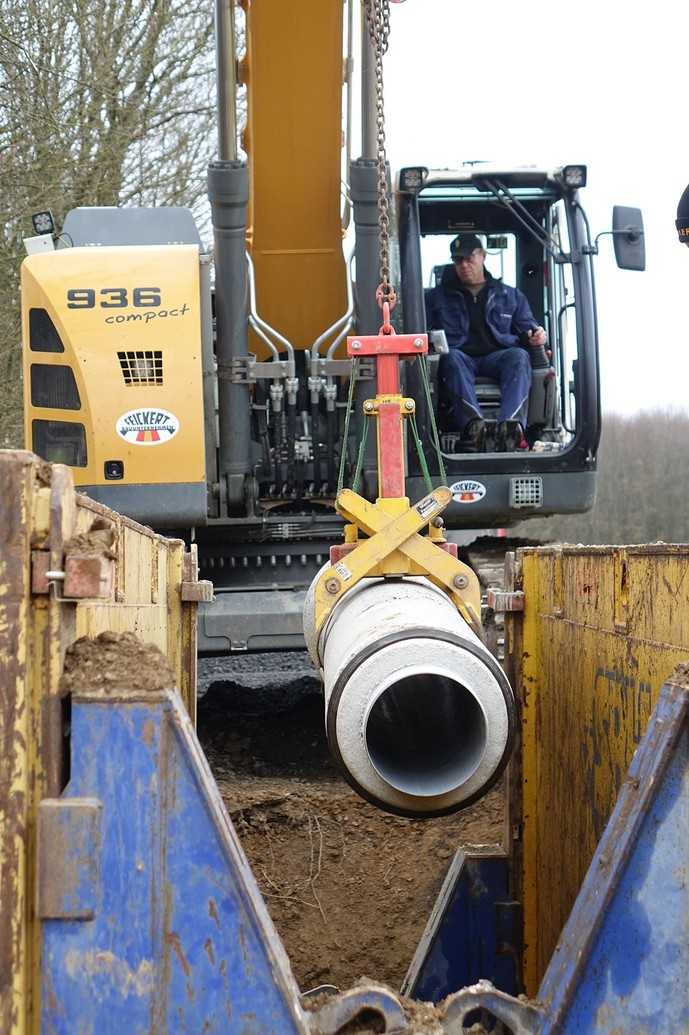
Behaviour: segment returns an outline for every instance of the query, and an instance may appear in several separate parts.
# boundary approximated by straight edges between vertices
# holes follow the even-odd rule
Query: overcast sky
[[[407,164],[449,167],[471,159],[546,165],[587,163],[588,185],[581,195],[594,234],[610,228],[613,203],[642,207],[646,229],[647,272],[618,271],[614,261],[611,238],[602,238],[596,264],[604,409],[625,413],[657,407],[689,408],[689,248],[679,245],[674,225],[678,200],[689,179],[686,62],[682,59],[689,23],[688,4],[663,0],[643,4],[633,1],[494,0],[488,4],[455,0],[410,0],[391,6],[390,50],[385,64],[388,153],[393,170]]]

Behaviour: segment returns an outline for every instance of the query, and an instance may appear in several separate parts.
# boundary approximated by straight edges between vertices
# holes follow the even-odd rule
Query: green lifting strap
[[[344,487],[344,477],[348,446],[348,441],[350,420],[353,409],[353,403],[355,386],[358,374],[358,357],[353,357],[350,377],[348,397],[345,419],[343,438],[341,445],[341,450],[337,489],[338,495]],[[367,428],[367,421],[363,427]]]
[[[427,493],[432,492],[433,488],[432,480],[424,452],[416,421],[415,414],[412,414],[409,419],[418,457],[424,480]]]
[[[364,460],[366,444],[368,433],[370,418],[366,417],[365,420],[361,437],[352,487],[353,491],[358,493],[359,491]]]
[[[435,417],[432,401],[426,358],[423,354],[422,356],[417,357],[421,364],[422,379],[424,387],[428,411],[430,415],[431,423],[432,437],[437,457],[440,478],[443,485],[447,483],[447,477],[444,465]]]
[[[431,422],[432,439],[437,458],[441,484],[445,484],[447,480],[433,407],[427,366],[425,356],[419,356],[421,374],[427,406]],[[349,430],[353,405],[355,384],[358,372],[358,357],[352,359],[352,371],[350,380],[338,477],[337,492],[341,492],[344,486],[344,480]],[[414,414],[410,419],[411,429],[420,466],[427,492],[431,492],[434,487]],[[352,485],[353,491],[358,492],[360,487],[370,418],[365,417],[357,455],[357,460]]]

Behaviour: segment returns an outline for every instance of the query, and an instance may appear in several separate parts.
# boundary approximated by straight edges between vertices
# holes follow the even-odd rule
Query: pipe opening
[[[394,683],[381,693],[371,707],[366,721],[365,740],[369,759],[381,778],[401,792],[417,796],[433,796],[446,793],[462,785],[474,774],[482,759],[486,748],[487,728],[483,710],[473,693],[458,681],[441,674],[423,672],[407,676]]]

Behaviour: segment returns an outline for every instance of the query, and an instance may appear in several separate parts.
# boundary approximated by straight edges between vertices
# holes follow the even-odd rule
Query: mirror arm
[[[596,237],[593,246],[584,250],[588,254],[598,254],[598,241],[603,236],[611,236],[620,235],[625,236],[629,243],[634,243],[644,236],[644,230],[632,227],[624,230],[612,230],[600,232]]]

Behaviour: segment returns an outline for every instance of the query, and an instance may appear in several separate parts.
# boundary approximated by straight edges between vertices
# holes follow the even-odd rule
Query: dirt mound
[[[366,973],[399,989],[454,854],[461,844],[499,844],[503,811],[501,792],[493,791],[484,802],[462,814],[429,821],[416,821],[384,814],[357,797],[344,782],[326,781],[316,784],[302,780],[228,781],[219,777],[219,786],[266,903],[283,941],[301,989],[327,982],[346,989]]]
[[[667,681],[685,689],[689,689],[689,661],[679,663],[672,674]]]
[[[97,556],[102,555],[110,559],[116,559],[116,554],[112,548],[115,537],[115,528],[106,518],[96,518],[87,532],[77,534],[64,544],[65,554],[78,554],[88,556]]]
[[[324,704],[320,682],[314,677],[291,678],[289,673],[268,674],[261,685],[247,686],[234,680],[215,683],[199,703],[198,718],[199,735],[216,777],[244,776],[267,777],[290,777],[309,780],[335,779],[337,774],[328,750],[324,729]]]
[[[155,645],[142,643],[132,632],[118,633],[107,631],[94,638],[82,637],[69,647],[66,653],[60,685],[61,692],[66,693],[97,690],[107,692],[126,689],[150,691],[173,687],[175,683],[175,677],[167,659]]]

